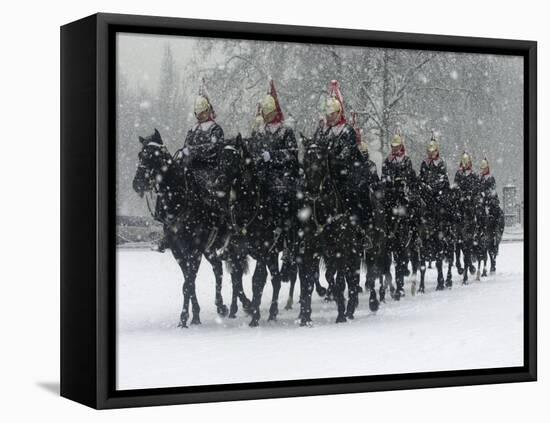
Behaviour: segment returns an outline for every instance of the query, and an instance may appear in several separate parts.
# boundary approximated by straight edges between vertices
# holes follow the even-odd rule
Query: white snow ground
[[[363,293],[354,321],[337,325],[333,323],[336,316],[335,303],[324,303],[314,292],[313,313],[314,328],[301,328],[295,321],[298,311],[299,281],[296,286],[294,310],[284,311],[288,290],[286,283],[281,290],[278,322],[266,322],[271,295],[269,279],[264,292],[261,327],[248,328],[249,319],[240,308],[237,320],[217,317],[214,302],[214,280],[209,263],[203,259],[197,281],[202,324],[188,329],[177,328],[182,301],[181,291],[182,275],[170,252],[163,254],[142,250],[119,249],[117,253],[118,278],[117,283],[117,389],[131,389],[362,375],[518,366],[523,365],[523,242],[502,243],[497,263],[497,274],[465,286],[460,286],[458,274],[454,273],[455,285],[451,291],[435,292],[435,268],[427,271],[427,294],[412,297],[407,283],[407,296],[398,303],[388,299],[376,314],[368,311],[368,297]],[[229,275],[224,275],[223,294],[227,307],[231,301]],[[244,282],[247,295],[251,298],[250,273]]]

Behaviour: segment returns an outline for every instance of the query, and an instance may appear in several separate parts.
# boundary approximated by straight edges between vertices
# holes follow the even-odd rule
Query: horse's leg
[[[253,309],[253,306],[250,300],[245,295],[242,281],[244,272],[243,267],[238,257],[232,257],[229,263],[229,266],[231,270],[232,288],[233,288],[232,301],[229,318],[234,318],[236,313],[238,309],[237,303],[237,299],[240,300],[244,311],[248,314],[252,313]]]
[[[365,286],[367,291],[369,291],[369,309],[374,312],[379,309],[379,303],[376,292],[375,285],[376,276],[378,273],[376,262],[376,253],[372,252],[374,253],[367,255],[367,266],[366,281]]]
[[[463,251],[464,257],[464,261],[463,280],[463,284],[466,285],[468,284],[468,280],[469,268],[471,260],[471,251],[468,244],[467,246],[465,242]]]
[[[456,265],[458,274],[462,276],[464,269],[461,262],[461,251],[463,247],[463,242],[459,240],[455,243]]]
[[[189,303],[191,302],[193,314],[192,324],[196,324],[200,323],[199,312],[200,314],[200,308],[196,297],[195,284],[196,276],[201,259],[201,253],[194,252],[186,257],[182,257],[178,262],[179,263],[184,275],[184,282],[182,290],[183,296],[183,304],[182,311],[180,315],[180,320],[179,327],[187,327],[187,321],[189,317]]]
[[[178,327],[187,328],[187,321],[189,317],[189,303],[190,299],[189,284],[190,275],[189,266],[190,259],[183,253],[184,249],[178,247],[177,243],[174,243],[174,245],[171,245],[171,249],[172,253],[178,264],[179,264],[183,274],[184,280],[182,287],[183,300],[183,304],[179,322]]]
[[[228,312],[228,308],[223,301],[222,290],[223,268],[222,261],[213,254],[209,254],[205,256],[212,266],[213,271],[215,278],[216,289],[215,298],[215,305],[217,309],[218,314],[223,317],[227,316]]]
[[[422,267],[423,263],[425,266],[425,263],[422,256],[423,252],[421,253],[418,248],[413,248],[410,254],[410,256],[412,267],[412,274],[410,279],[411,285],[411,295],[415,296],[416,292],[417,273],[420,266],[421,274],[421,286],[423,286],[423,282]],[[425,269],[424,272],[425,274]]]
[[[293,272],[290,275],[290,285],[289,294],[287,302],[285,306],[285,310],[291,310],[293,305],[293,300],[294,290],[297,279],[297,273]]]
[[[327,294],[328,296],[328,290],[321,284],[320,280],[319,263],[320,261],[318,257],[311,258],[311,263],[312,263],[311,267],[316,266],[315,269],[316,269],[312,275],[313,279],[313,282],[315,286],[315,289],[318,295],[322,298],[324,298]]]
[[[278,302],[279,294],[281,286],[281,276],[279,271],[278,260],[278,254],[271,254],[268,260],[267,264],[269,271],[271,275],[272,289],[273,287],[272,299],[269,312],[269,316],[268,321],[275,321],[277,317],[278,313]]]
[[[395,265],[395,269],[396,277],[395,275],[396,285],[396,289],[394,295],[394,300],[399,301],[404,294],[404,283],[405,269],[407,265],[407,260],[406,253],[404,248],[399,248],[395,255],[396,262]]]
[[[238,310],[238,304],[237,299],[238,301],[238,293],[236,289],[234,284],[231,285],[233,285],[232,290],[232,298],[229,313],[228,318],[236,318],[236,314]],[[233,274],[232,276],[232,282],[233,280]]]
[[[318,260],[313,258],[311,254],[304,256],[302,261],[298,266],[300,281],[300,313],[299,317],[300,321],[300,326],[310,326],[312,321],[311,318],[311,314],[312,310],[311,305],[314,280],[318,279],[319,271],[319,264]]]
[[[328,287],[327,292],[325,297],[325,301],[329,302],[334,300],[335,290],[335,273],[336,273],[335,269],[330,268],[328,262],[325,262],[326,266],[325,277],[328,283]]]
[[[490,245],[489,253],[490,263],[490,273],[492,274],[496,272],[496,259],[498,248],[497,240],[493,239]]]
[[[360,265],[361,267],[360,257],[353,256],[348,258],[345,269],[345,278],[347,282],[348,286],[348,300],[346,312],[346,317],[350,319],[354,319],[354,313],[358,305],[359,301],[358,296],[359,292],[360,280]]]
[[[250,327],[254,327],[259,326],[261,301],[263,292],[267,279],[267,270],[265,262],[257,260],[253,276],[252,277],[252,288],[253,292],[252,301],[252,319],[250,323]]]
[[[418,291],[420,293],[424,293],[425,291],[425,284],[426,264],[425,249],[422,249],[421,253],[419,254],[420,256],[419,264],[420,270],[420,281]],[[411,293],[414,295],[414,292]]]
[[[336,323],[342,323],[347,321],[345,314],[345,303],[344,292],[346,283],[344,274],[341,269],[336,272],[336,276],[334,286],[334,298],[336,302],[337,306],[337,310],[338,314],[337,313]]]
[[[452,244],[450,245],[446,245],[446,254],[448,262],[448,267],[445,285],[448,289],[452,287],[452,273],[453,259],[453,255],[452,250],[453,246]]]

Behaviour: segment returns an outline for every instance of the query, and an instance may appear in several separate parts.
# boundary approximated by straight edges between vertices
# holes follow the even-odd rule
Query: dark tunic
[[[295,191],[299,168],[297,154],[297,143],[294,133],[292,129],[281,124],[273,132],[267,127],[265,131],[258,131],[253,133],[250,145],[250,150],[255,159],[261,180],[265,182],[267,191],[276,195],[278,191]],[[263,158],[263,152],[269,153],[269,160],[265,161]]]
[[[361,178],[362,170],[365,161],[358,148],[356,140],[356,135],[355,131],[351,125],[346,123],[333,127],[319,128],[315,135],[314,142],[322,147],[328,148],[329,169],[332,177],[337,188],[344,211],[361,218],[360,200],[361,192],[358,182]]]
[[[405,155],[396,157],[390,155],[385,160],[382,167],[382,173],[381,182],[384,186],[385,208],[390,217],[393,214],[392,209],[397,208],[404,208],[404,210],[398,211],[407,215],[409,205],[413,202],[416,191],[416,185],[417,181],[416,174],[412,166],[412,163],[409,157]]]
[[[250,140],[249,149],[254,159],[260,182],[260,188],[267,207],[266,214],[273,216],[276,227],[287,230],[291,227],[296,216],[296,193],[299,170],[297,142],[293,130],[281,123],[275,126],[266,125],[265,131],[255,131]],[[264,155],[268,158],[266,162]]]
[[[446,165],[443,159],[439,158],[435,160],[426,159],[422,162],[419,174],[419,194],[421,198],[426,206],[426,213],[428,217],[440,222],[442,221],[446,212],[446,203],[449,187],[449,182]]]
[[[224,134],[222,129],[218,124],[213,121],[209,121],[196,124],[192,129],[188,131],[183,147],[182,154],[182,161],[188,169],[196,182],[198,187],[211,203],[213,207],[217,208],[220,206],[219,201],[227,197],[227,192],[228,187],[218,187],[219,165],[219,160],[220,154],[225,145]]]

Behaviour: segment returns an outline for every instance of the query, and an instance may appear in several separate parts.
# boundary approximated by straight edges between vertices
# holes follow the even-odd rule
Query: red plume
[[[284,122],[284,117],[279,101],[276,89],[274,83],[273,79],[270,78],[269,84],[270,86],[268,94],[272,96],[274,98],[277,112],[277,114],[273,120],[269,123],[277,123]]]
[[[343,97],[340,90],[340,86],[338,80],[332,80],[330,86],[329,91],[329,95],[337,99],[341,106],[340,121],[335,125],[339,125],[343,123],[346,123],[345,112]]]
[[[205,80],[206,79],[202,78],[199,87],[199,92],[198,94],[203,97],[207,100],[210,106],[210,110],[209,119],[213,121],[216,117],[216,115],[207,90]]]

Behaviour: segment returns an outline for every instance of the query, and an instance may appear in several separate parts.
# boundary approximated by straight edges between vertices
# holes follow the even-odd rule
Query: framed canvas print
[[[97,14],[61,27],[61,395],[95,408],[105,408],[417,388],[536,380],[536,42],[104,14]]]

